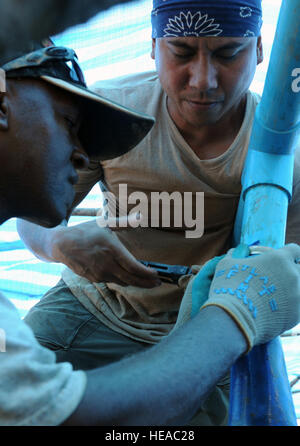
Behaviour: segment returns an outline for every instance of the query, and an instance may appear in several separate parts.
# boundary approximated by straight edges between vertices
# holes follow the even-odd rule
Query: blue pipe
[[[300,0],[283,0],[280,13],[262,98],[256,112],[242,179],[242,190],[234,232],[234,244],[245,243],[249,245],[258,240],[262,245],[278,248],[285,244],[287,209],[292,196],[294,153],[300,134],[300,93],[294,87],[293,71],[300,66]],[[245,356],[238,360],[231,370],[231,389],[229,425],[297,426],[297,422],[284,359],[280,338],[276,338],[268,344],[256,346]]]

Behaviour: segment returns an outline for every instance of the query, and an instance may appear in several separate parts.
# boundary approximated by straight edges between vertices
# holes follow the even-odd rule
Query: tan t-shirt
[[[36,339],[32,331],[25,322],[20,319],[17,310],[9,300],[0,293],[0,395],[0,426],[50,426],[59,425],[67,419],[74,411],[84,395],[87,379],[85,372],[81,371],[74,371],[70,363],[56,363],[55,353],[41,346]]]
[[[235,140],[225,153],[214,159],[200,160],[183,138],[169,116],[166,105],[166,96],[155,73],[143,73],[104,83],[96,84],[95,88],[97,92],[130,107],[156,117],[156,124],[144,140],[128,153],[120,157],[101,163],[92,163],[89,169],[81,174],[77,190],[83,192],[88,190],[101,179],[106,188],[118,198],[120,184],[126,185],[128,196],[137,191],[144,193],[150,203],[151,192],[184,193],[204,192],[204,234],[200,237],[187,238],[186,231],[193,229],[183,226],[137,228],[119,231],[118,237],[137,259],[169,264],[189,265],[201,265],[209,259],[225,252],[231,245],[231,239],[241,188],[241,175],[249,141],[255,109],[260,99],[258,95],[248,92],[244,122]],[[134,339],[150,343],[156,343],[171,330],[176,320],[183,292],[177,285],[164,284],[154,289],[143,289],[131,286],[124,287],[111,283],[92,283],[78,276],[68,268],[63,271],[62,277],[73,293],[85,307],[107,326],[116,331]],[[300,226],[297,218],[300,204],[295,196],[293,200],[294,204],[290,207],[288,229],[289,241],[300,242]],[[299,161],[296,161],[294,184],[299,182]],[[194,199],[194,216],[198,208]],[[128,212],[137,204],[128,205]]]

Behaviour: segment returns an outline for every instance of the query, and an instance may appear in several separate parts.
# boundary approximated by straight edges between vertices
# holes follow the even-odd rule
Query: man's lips
[[[214,99],[206,99],[208,100],[202,99],[195,99],[194,97],[190,98],[186,97],[188,98],[185,98],[186,101],[191,102],[196,104],[205,105],[209,105],[217,103],[223,102],[223,99],[218,98]]]
[[[220,102],[220,101],[204,102],[194,101],[190,101],[196,104],[203,105],[209,105],[214,104]]]
[[[189,105],[195,108],[204,109],[208,109],[213,107],[222,102],[223,101],[218,100],[214,101],[199,101],[192,99],[186,99],[186,103],[187,101]]]

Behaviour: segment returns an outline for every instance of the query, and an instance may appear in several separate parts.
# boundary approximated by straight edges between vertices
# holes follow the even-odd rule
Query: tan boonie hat
[[[101,96],[88,89],[81,69],[78,63],[76,53],[71,48],[51,46],[46,48],[41,48],[8,61],[0,67],[5,71],[6,78],[39,78],[53,85],[79,97],[84,107],[84,115],[79,132],[79,137],[84,148],[89,157],[100,161],[117,157],[126,153],[137,145],[146,135],[150,130],[155,122],[154,118],[127,108],[115,102]]]

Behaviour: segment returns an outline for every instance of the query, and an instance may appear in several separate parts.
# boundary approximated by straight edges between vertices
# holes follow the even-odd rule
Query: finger
[[[237,258],[235,259],[248,257],[250,255],[256,255],[261,254],[268,253],[272,250],[274,250],[274,248],[266,246],[254,245],[239,244],[236,248],[231,248],[227,253],[226,257]]]
[[[137,222],[141,222],[143,218],[140,212],[136,213],[132,213],[127,216],[121,217],[117,219],[111,218],[106,219],[107,226],[104,227],[109,231],[111,236],[110,240],[111,244],[113,242],[112,249],[113,247],[115,261],[129,274],[145,281],[145,285],[149,283],[148,281],[154,281],[158,279],[158,274],[156,270],[145,266],[134,257],[130,252],[120,241],[117,236],[112,233],[116,230],[119,230],[120,224],[124,227],[127,225],[133,227]],[[99,220],[100,224],[104,224],[104,220]],[[119,225],[115,227],[114,229],[114,225]]]
[[[135,286],[143,288],[153,288],[161,285],[161,281],[156,277],[146,278],[148,279],[138,277],[134,274],[131,274],[123,268],[116,262],[113,262],[109,268],[109,272],[101,276],[104,278],[100,281],[108,282],[112,282],[124,286]]]
[[[255,255],[267,253],[274,249],[274,248],[266,246],[256,246],[254,245],[249,247],[251,255]]]
[[[281,247],[280,250],[288,252],[292,258],[295,263],[300,263],[300,246],[297,244],[293,243],[285,245],[282,249]]]
[[[159,280],[158,273],[156,269],[149,267],[145,266],[129,253],[129,254],[126,258],[121,255],[116,258],[116,260],[124,271],[129,274],[138,278],[138,280],[155,281]]]
[[[249,256],[250,254],[250,250],[248,245],[244,244],[240,244],[233,250],[232,254],[232,258],[236,258],[236,259],[240,258],[244,258]]]
[[[133,276],[137,276],[139,279],[150,280],[158,280],[158,272],[154,268],[148,267],[144,265],[140,262],[128,251],[127,251],[125,247],[122,247],[122,250],[119,251],[116,257],[116,260],[123,269],[129,274]]]
[[[150,280],[154,280],[158,278],[158,273],[154,268],[148,267],[144,265],[137,259],[131,253],[121,242],[115,234],[111,233],[112,236],[111,241],[114,240],[114,243],[112,247],[113,251],[114,259],[120,266],[122,268],[129,274],[133,276],[137,276],[141,279]]]

